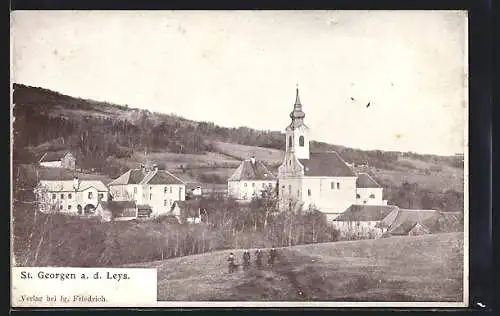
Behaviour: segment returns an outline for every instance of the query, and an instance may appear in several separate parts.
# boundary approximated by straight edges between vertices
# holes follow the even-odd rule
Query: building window
[[[262,188],[265,188],[265,183],[262,183]]]
[[[311,196],[311,189],[308,189],[308,196]]]
[[[60,205],[59,208],[61,211],[63,209],[63,205]]]
[[[252,183],[252,187],[255,187],[255,183]]]
[[[375,197],[375,195],[373,193],[369,195],[369,198],[374,199]]]
[[[297,190],[297,196],[300,197],[300,190],[301,189]]]
[[[334,189],[334,182],[331,182],[331,189]]]
[[[168,187],[165,187],[164,190],[165,195],[166,194],[168,189]]]
[[[134,187],[133,189],[133,193],[136,194],[137,194],[137,187]]]
[[[360,198],[360,194],[356,194],[356,198],[359,199]]]
[[[68,195],[68,199],[72,199],[72,195],[70,192]]]
[[[149,196],[149,200],[153,199],[152,198],[152,193],[150,193]]]
[[[56,199],[56,194],[52,194],[52,199]]]
[[[93,197],[93,193],[92,192],[88,192],[88,199],[92,199]]]
[[[244,186],[245,187],[247,187],[247,183],[245,181]]]
[[[289,194],[291,195],[292,190],[292,186],[290,184],[288,187]]]
[[[64,194],[61,194],[61,199],[64,199]]]
[[[340,189],[340,182],[337,182],[337,189]]]
[[[292,147],[292,136],[289,136],[288,146],[291,147]]]
[[[164,206],[165,206],[169,205],[167,204],[167,200],[164,200]]]
[[[170,187],[170,193],[172,193],[172,187]]]
[[[99,199],[103,199],[104,198],[104,194],[103,193],[99,193],[98,196]]]
[[[299,146],[302,147],[304,146],[304,136],[300,136],[299,139]]]
[[[69,205],[68,204],[68,208],[67,206],[68,210],[71,210],[71,207],[73,206]]]

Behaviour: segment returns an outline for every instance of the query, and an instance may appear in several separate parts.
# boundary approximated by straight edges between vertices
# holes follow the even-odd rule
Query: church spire
[[[301,107],[300,96],[299,98],[299,93],[298,82],[296,85],[296,97],[295,106],[300,105]]]
[[[293,111],[290,114],[290,118],[292,119],[292,123],[294,123],[296,121],[300,121],[305,117],[305,113],[302,110],[302,105],[300,101],[298,84],[297,82],[296,89],[296,98]]]

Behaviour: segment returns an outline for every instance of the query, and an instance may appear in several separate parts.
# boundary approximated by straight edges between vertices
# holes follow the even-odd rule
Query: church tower
[[[290,113],[291,123],[286,129],[286,153],[294,153],[297,159],[309,159],[309,141],[308,134],[309,128],[304,124],[304,120],[305,114],[302,109],[302,105],[300,101],[298,85],[297,84],[296,93],[296,98],[293,111]]]

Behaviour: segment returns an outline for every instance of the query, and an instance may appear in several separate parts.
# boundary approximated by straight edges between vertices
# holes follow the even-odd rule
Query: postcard
[[[11,305],[15,307],[468,307],[468,44],[467,11],[254,11],[12,11],[11,16],[11,168],[12,172],[11,213]]]

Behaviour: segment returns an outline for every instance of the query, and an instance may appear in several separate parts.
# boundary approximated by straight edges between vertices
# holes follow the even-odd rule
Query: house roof
[[[182,180],[169,172],[165,170],[145,171],[141,169],[131,169],[126,172],[110,183],[109,185],[114,185],[137,184],[185,184]]]
[[[40,162],[44,162],[59,161],[67,154],[71,152],[70,151],[64,150],[62,151],[52,152],[48,152],[43,155],[40,160]]]
[[[399,209],[397,214],[393,221],[390,225],[387,230],[387,234],[396,235],[404,235],[408,234],[411,229],[418,223],[425,228],[433,230],[434,226],[441,215],[439,211],[433,210],[419,210]]]
[[[334,221],[381,221],[394,210],[398,209],[398,206],[386,205],[359,205],[353,204],[345,211],[336,218],[335,217]]]
[[[244,160],[238,167],[229,178],[228,181],[254,180],[276,180],[276,178],[261,161],[256,161],[253,164],[251,160]]]
[[[325,152],[311,152],[309,159],[299,159],[299,161],[304,167],[304,176],[316,176],[339,177],[354,177],[357,175],[355,173],[346,163],[340,156],[337,152],[333,151],[329,151]]]
[[[359,175],[358,173],[358,178],[356,180],[356,187],[359,188],[380,188],[380,186],[369,174],[365,173],[360,173]]]
[[[98,191],[102,192],[106,192],[109,190],[106,186],[102,181],[98,180],[79,180],[79,186],[75,189],[73,180],[41,180],[39,184],[44,187],[50,192],[66,192],[83,191],[89,188],[94,187]]]

